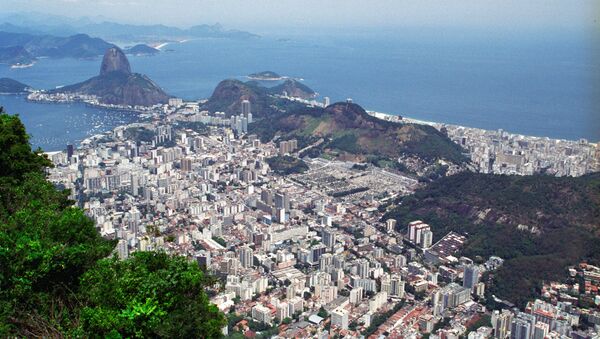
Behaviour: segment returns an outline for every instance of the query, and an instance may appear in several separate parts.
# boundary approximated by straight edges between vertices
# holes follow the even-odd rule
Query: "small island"
[[[248,75],[247,77],[252,80],[271,81],[275,81],[282,80],[286,78],[274,72],[270,71],[262,71],[264,72],[253,73]]]
[[[138,44],[132,47],[124,49],[125,54],[136,55],[136,56],[145,55],[153,55],[159,53],[160,51],[159,49],[149,46],[145,44]]]

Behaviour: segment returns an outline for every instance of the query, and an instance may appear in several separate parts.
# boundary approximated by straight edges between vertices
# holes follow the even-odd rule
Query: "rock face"
[[[102,104],[109,104],[131,106],[151,106],[166,103],[169,97],[158,85],[145,75],[131,72],[130,65],[124,53],[118,47],[113,47],[108,49],[104,56],[100,71],[100,75],[79,83],[50,91],[52,92],[75,93],[91,95],[95,95]]]
[[[131,73],[130,65],[127,58],[123,52],[119,48],[115,47],[108,49],[104,55],[100,70],[100,74],[101,76],[111,72],[116,71],[123,72],[127,74]]]

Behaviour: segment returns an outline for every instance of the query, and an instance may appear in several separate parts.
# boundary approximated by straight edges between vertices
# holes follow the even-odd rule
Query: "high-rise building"
[[[257,321],[260,322],[264,323],[271,324],[272,321],[271,316],[271,312],[269,308],[264,306],[261,304],[256,304],[252,309],[252,318]]]
[[[422,246],[423,244],[422,237],[423,233],[426,233],[425,237],[429,237],[430,227],[428,224],[426,224],[419,220],[409,223],[407,232],[408,240],[415,244]],[[431,244],[429,240],[429,242],[429,247]]]
[[[322,242],[329,248],[333,248],[335,245],[337,236],[335,230],[327,228],[323,230],[322,235]]]
[[[397,221],[394,219],[390,219],[386,220],[386,230],[389,232],[393,231],[395,228]]]
[[[74,146],[72,144],[68,144],[67,147],[67,160],[71,160],[72,155],[73,157],[74,151]]]
[[[242,115],[246,117],[251,113],[251,104],[249,100],[243,100],[241,104],[242,110]]]
[[[354,304],[355,305],[360,304],[362,300],[364,295],[364,289],[361,287],[354,287],[350,292],[350,303]]]
[[[345,330],[348,329],[348,311],[342,308],[336,308],[338,309],[334,309],[331,313],[331,321],[332,321],[331,325]]]
[[[311,253],[312,263],[316,263],[319,262],[320,257],[326,252],[327,248],[322,244],[320,244],[313,246],[311,249]]]
[[[188,172],[192,170],[192,160],[189,158],[183,158],[181,161],[181,167],[182,171]]]
[[[365,259],[360,259],[358,263],[357,270],[358,275],[362,278],[368,278],[369,276],[369,261]]]
[[[423,248],[425,249],[430,248],[433,242],[433,234],[430,230],[426,230],[421,233],[420,241],[418,244]]]
[[[118,257],[121,259],[127,259],[129,254],[128,244],[127,240],[123,239],[120,239],[117,244],[117,249]]]
[[[539,322],[535,324],[533,334],[533,339],[545,339],[549,331],[549,325],[545,323]]]
[[[330,98],[326,96],[325,98],[324,96],[324,102],[323,100],[324,107],[328,107],[330,104]]]
[[[464,268],[463,281],[463,287],[468,288],[471,290],[476,286],[479,281],[480,270],[478,266],[476,265],[468,265]]]
[[[500,310],[495,310],[492,314],[491,318],[491,322],[494,332],[494,338],[500,339],[504,339],[508,337],[511,326],[513,315],[510,311],[506,310],[498,311]]]
[[[535,316],[523,312],[519,312],[516,318],[514,318],[511,324],[511,328],[510,339],[532,339],[535,323],[536,323]]]
[[[253,266],[253,261],[254,255],[253,251],[250,247],[244,246],[239,249],[239,259],[241,264],[243,268],[248,268]]]

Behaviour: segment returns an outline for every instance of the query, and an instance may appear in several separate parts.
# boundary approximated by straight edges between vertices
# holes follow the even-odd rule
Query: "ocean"
[[[356,34],[282,37],[268,36],[252,40],[202,39],[170,44],[163,48],[164,52],[154,56],[129,56],[132,70],[149,76],[169,94],[191,100],[208,98],[219,81],[228,78],[244,79],[247,74],[268,70],[287,76],[300,78],[322,96],[329,96],[333,102],[351,98],[366,109],[430,121],[442,122],[486,129],[503,129],[513,133],[575,140],[585,138],[594,142],[600,140],[599,84],[600,68],[597,61],[598,49],[584,33],[558,32],[543,34],[490,34],[455,31],[434,31],[396,30]],[[29,103],[22,97],[0,96],[0,103],[7,111],[22,115],[34,145],[47,150],[63,149],[68,142],[78,142],[86,136],[136,118],[120,112],[114,113],[78,104],[65,105]],[[37,88],[52,88],[84,80],[99,73],[101,58],[83,60],[65,59],[41,59],[31,68],[13,69],[0,65],[0,77],[10,77]]]

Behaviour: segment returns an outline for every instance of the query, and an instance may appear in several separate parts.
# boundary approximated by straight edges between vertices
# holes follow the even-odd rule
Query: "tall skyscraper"
[[[246,117],[251,113],[251,104],[249,100],[243,100],[242,103],[242,115]]]
[[[70,160],[74,153],[74,146],[72,144],[68,144],[67,147],[67,159]]]
[[[325,98],[324,96],[324,103],[323,101],[324,107],[326,107],[330,105],[330,98],[326,96]]]

